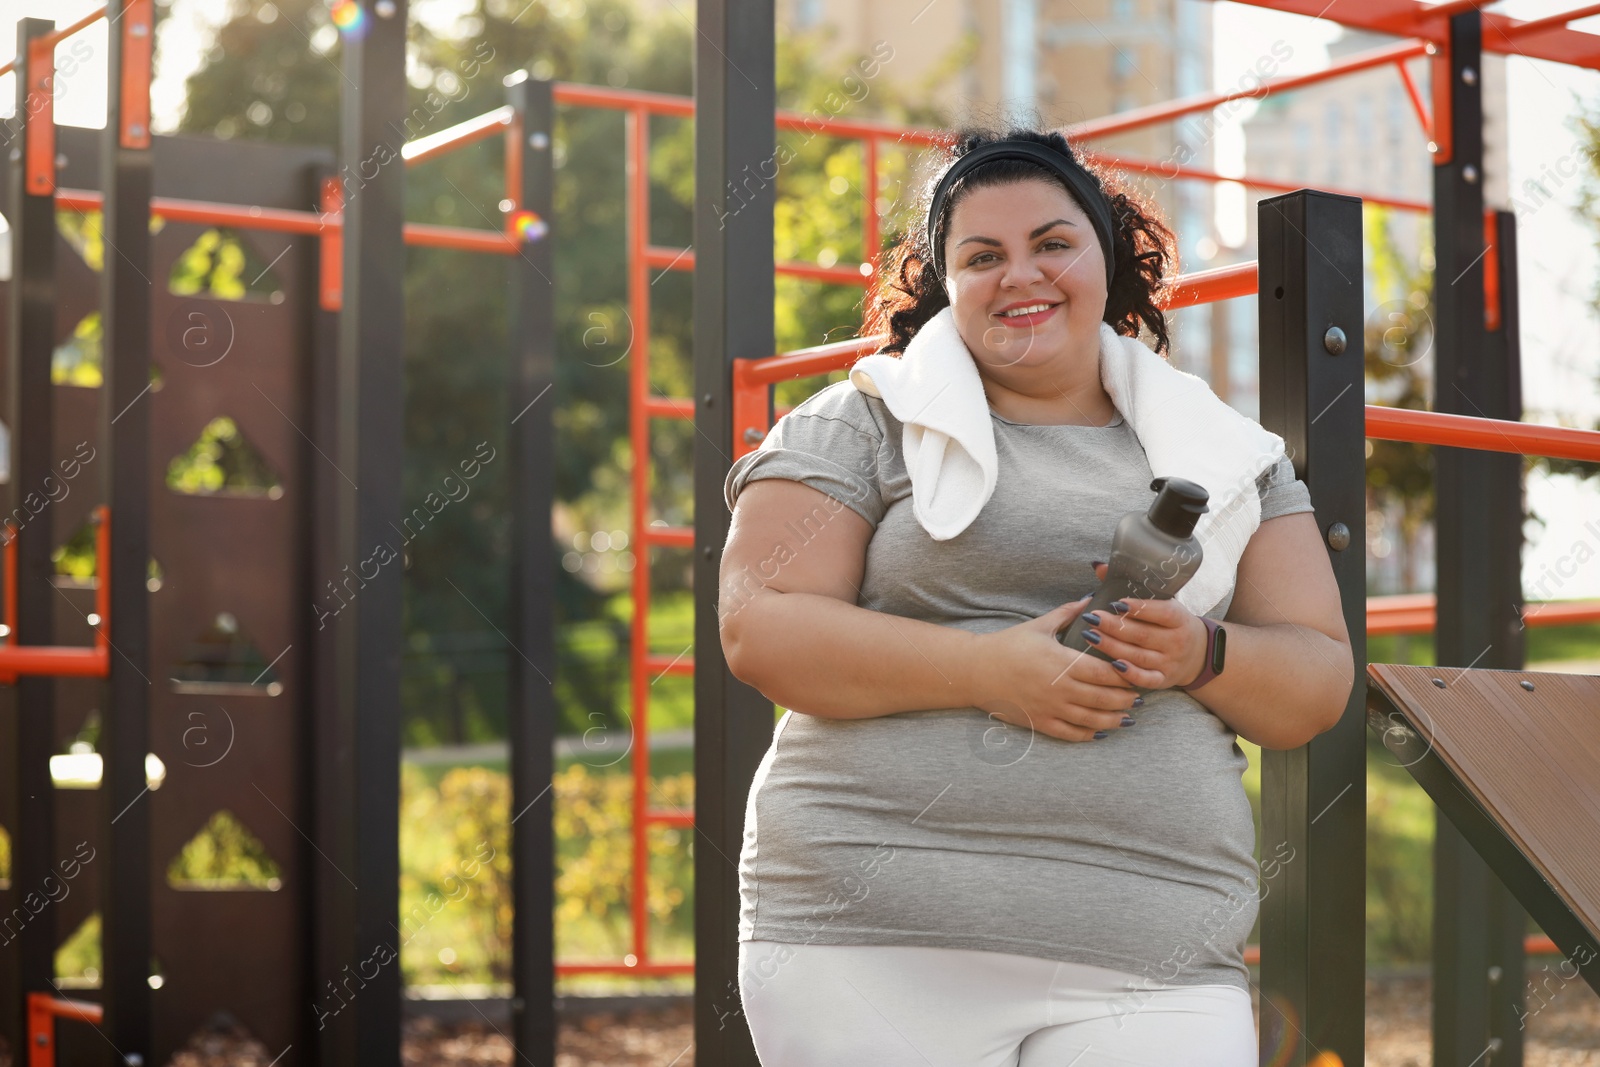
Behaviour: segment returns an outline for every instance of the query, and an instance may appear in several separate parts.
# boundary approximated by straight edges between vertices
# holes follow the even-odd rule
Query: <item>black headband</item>
[[[931,198],[927,224],[928,240],[938,276],[944,278],[943,253],[935,234],[938,220],[949,192],[956,182],[980,165],[997,160],[1008,159],[1035,163],[1062,177],[1093,225],[1103,250],[1109,289],[1115,267],[1112,217],[1109,203],[1097,180],[1074,160],[1054,149],[1033,141],[1019,140],[1000,140],[982,144],[958,158],[942,176]]]

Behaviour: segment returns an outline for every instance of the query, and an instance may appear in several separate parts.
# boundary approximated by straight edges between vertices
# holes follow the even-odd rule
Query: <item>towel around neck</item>
[[[1216,606],[1232,587],[1238,561],[1259,522],[1260,508],[1256,479],[1284,456],[1284,440],[1222,402],[1202,379],[1171,366],[1137,338],[1123,337],[1103,322],[1099,327],[1101,383],[1145,450],[1153,477],[1174,476],[1197,482],[1210,492],[1209,509],[1194,530],[1203,550],[1201,567],[1176,598],[1198,616]],[[992,496],[998,477],[998,461],[989,407],[978,365],[957,329],[951,308],[947,306],[921,327],[900,357],[880,353],[863,357],[852,366],[848,380],[861,392],[881,399],[903,427],[902,451],[912,488],[914,516],[933,539],[948,540],[966,529]]]

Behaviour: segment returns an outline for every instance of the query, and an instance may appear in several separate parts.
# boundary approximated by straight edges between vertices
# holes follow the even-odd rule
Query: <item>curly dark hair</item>
[[[1047,146],[1076,161],[1098,181],[1109,199],[1114,227],[1115,270],[1109,286],[1103,320],[1122,336],[1137,336],[1142,323],[1154,337],[1158,354],[1169,350],[1167,321],[1158,303],[1169,269],[1176,267],[1177,250],[1174,235],[1151,204],[1104,168],[1080,161],[1066,138],[1059,132],[1015,128],[1002,135],[985,127],[961,130],[948,151],[948,158],[919,196],[911,225],[900,241],[881,256],[866,297],[863,336],[888,335],[878,352],[900,355],[923,324],[949,304],[948,295],[933,266],[924,221],[937,180],[950,163],[979,146],[1000,139],[1026,140]],[[936,240],[943,242],[954,206],[972,189],[1030,180],[1043,180],[1055,183],[1077,199],[1063,180],[1043,167],[1027,161],[1002,159],[980,165],[952,186],[936,228]]]

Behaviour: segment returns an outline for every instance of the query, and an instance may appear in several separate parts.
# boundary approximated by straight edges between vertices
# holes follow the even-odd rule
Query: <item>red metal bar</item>
[[[121,27],[122,82],[120,88],[122,128],[119,132],[119,143],[126,149],[148,149],[151,143],[150,120],[150,86],[152,74],[153,32],[153,0],[129,0],[122,10]]]
[[[1235,182],[1258,190],[1278,192],[1294,191],[1306,187],[1302,184],[1247,176],[1231,176],[1208,170],[1178,165],[1173,163],[1128,159],[1107,154],[1084,151],[1079,154],[1085,159],[1120,171],[1158,175],[1168,180],[1187,179],[1216,183]],[[1432,207],[1429,203],[1395,198],[1320,185],[1319,190],[1362,198],[1365,203],[1431,215]]]
[[[778,274],[804,277],[832,284],[844,284],[863,285],[871,280],[871,264],[863,263],[853,267],[845,266],[824,267],[803,261],[779,261],[774,267]],[[680,250],[659,246],[649,246],[645,252],[648,266],[685,271],[693,271],[695,262],[694,253],[690,250]]]
[[[1398,61],[1395,65],[1400,78],[1419,121],[1424,137],[1431,142],[1433,138],[1432,129],[1432,121],[1412,74],[1404,61]]]
[[[503,232],[508,240],[521,240],[517,228],[517,215],[521,207],[522,170],[524,126],[522,115],[508,105],[511,116],[505,126],[504,147],[505,204]]]
[[[409,141],[400,149],[407,166],[419,164],[445,154],[457,148],[489,138],[502,132],[514,120],[514,109],[509,105],[505,105],[432,134]]]
[[[689,419],[694,417],[694,404],[692,398],[675,398],[652,396],[646,399],[646,411],[651,417]]]
[[[1507,38],[1515,40],[1557,28],[1565,28],[1568,23],[1600,14],[1600,2],[1569,11],[1525,22],[1500,30]]]
[[[1432,96],[1430,149],[1434,156],[1434,165],[1441,165],[1451,161],[1453,150],[1453,108],[1451,91],[1452,77],[1448,33],[1442,39],[1434,44],[1427,53],[1431,57],[1430,86]]]
[[[692,548],[694,541],[694,527],[684,526],[673,527],[652,525],[645,529],[645,543],[649,545],[658,545],[663,547]]]
[[[26,1039],[28,1047],[28,1067],[55,1067],[55,1020],[59,1018],[99,1025],[103,1020],[103,1009],[100,1005],[89,1002],[55,997],[51,994],[34,992],[27,995],[28,1034]]]
[[[99,505],[94,510],[96,546],[96,578],[95,609],[98,620],[95,626],[94,648],[108,658],[110,649],[110,612],[111,598],[110,567],[112,536],[109,505]]]
[[[630,975],[659,976],[685,975],[694,973],[694,961],[646,963],[631,955],[622,962],[603,961],[556,963],[555,972],[557,976],[626,973]]]
[[[342,230],[342,217],[331,218],[308,211],[235,205],[159,197],[152,197],[151,213],[173,221],[236,226],[249,229],[324,235],[330,230]],[[481,229],[406,222],[404,232],[406,244],[510,255],[519,254],[520,244],[500,232]],[[79,190],[60,190],[56,196],[59,204],[84,210],[98,210],[101,206],[101,194]]]
[[[649,239],[649,110],[639,105],[626,113],[627,162],[626,171],[629,228],[628,283],[631,327],[629,427],[632,453],[631,488],[632,542],[639,546],[632,575],[633,612],[630,622],[630,692],[634,738],[631,748],[633,781],[632,814],[632,970],[649,966],[647,892],[648,870],[649,731],[650,668],[648,650],[648,619],[650,607],[650,555],[646,539],[650,493],[650,426],[647,408],[649,398],[650,292],[647,255]]]
[[[1594,462],[1600,462],[1600,432],[1433,412],[1368,405],[1365,410],[1366,436],[1373,439],[1399,441]]]
[[[1483,219],[1485,247],[1483,283],[1485,294],[1485,329],[1492,332],[1500,330],[1503,315],[1500,267],[1501,258],[1498,247],[1498,228],[1495,210],[1485,210]]]
[[[1524,955],[1562,955],[1561,951],[1549,937],[1541,935],[1529,935],[1524,942]],[[1260,965],[1260,946],[1253,944],[1245,947],[1243,959],[1246,965],[1251,966]]]
[[[106,8],[102,6],[72,24],[52,31],[39,37],[35,40],[44,44],[53,50],[56,44],[106,16]]]
[[[1148,126],[1198,112],[1208,111],[1231,101],[1247,98],[1258,99],[1329,80],[1344,75],[1424,54],[1426,46],[1422,41],[1403,41],[1396,44],[1368,51],[1331,64],[1321,71],[1283,77],[1264,82],[1255,89],[1205,94],[1131,110],[1079,125],[1074,131],[1076,137],[1084,140],[1104,137]]]
[[[1367,631],[1368,636],[1432,633],[1437,625],[1434,594],[1417,594],[1409,596],[1375,597],[1367,600]],[[1529,627],[1555,627],[1600,621],[1600,601],[1570,601],[1566,602],[1537,602],[1524,605],[1522,623]]]
[[[321,217],[326,220],[331,219],[333,223],[322,235],[319,250],[319,305],[325,311],[338,312],[342,307],[342,181],[336,176],[327,176],[322,181],[320,203]]]
[[[863,178],[862,183],[865,205],[862,212],[863,228],[862,244],[863,278],[870,278],[877,267],[881,241],[878,208],[878,148],[876,136],[862,139],[863,165]]]
[[[28,41],[26,115],[25,175],[28,192],[34,195],[47,195],[55,189],[55,129],[53,110],[54,45],[49,34]]]
[[[1251,261],[1177,276],[1160,303],[1164,310],[1182,308],[1255,294],[1258,287],[1258,263]]]

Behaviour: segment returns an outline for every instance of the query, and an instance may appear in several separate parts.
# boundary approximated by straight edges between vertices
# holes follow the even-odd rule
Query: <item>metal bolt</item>
[[[709,559],[713,557],[714,549],[710,546],[705,546],[702,551],[704,558]]]
[[[49,1044],[49,1036],[40,1032],[35,1038],[36,1044],[42,1047],[47,1047]]]
[[[1497,983],[1501,980],[1503,973],[1502,968],[1498,965],[1489,967],[1488,974],[1488,979],[1491,984]]]
[[[148,35],[149,27],[147,23],[141,22],[132,22],[129,27],[130,35],[134,37],[143,37]]]
[[[529,143],[531,147],[537,150],[544,150],[549,146],[550,140],[547,133],[540,131],[531,134],[529,138]]]
[[[708,393],[703,395],[703,405],[708,407],[713,405],[714,401],[713,394]]]
[[[1464,84],[1473,85],[1477,83],[1477,73],[1475,69],[1471,67],[1464,67],[1461,73],[1461,77]]]
[[[128,1053],[123,1058],[127,1067],[143,1067],[144,1061],[142,1054],[136,1053]]]
[[[749,427],[744,430],[743,439],[746,444],[759,444],[766,437],[766,432],[754,427]]]
[[[1342,551],[1349,546],[1351,538],[1349,527],[1344,522],[1335,522],[1327,528],[1326,538],[1329,546],[1337,551]]]
[[[1478,180],[1478,169],[1469,163],[1462,168],[1462,176],[1465,181],[1470,184],[1476,184]]]
[[[66,167],[68,163],[68,157],[63,154],[58,154],[55,158],[54,164],[57,169],[62,169]]]
[[[1534,683],[1528,680],[1522,680],[1519,684],[1524,690],[1531,692],[1535,689]]]
[[[1347,346],[1347,338],[1342,329],[1336,326],[1332,326],[1326,332],[1323,339],[1323,344],[1326,351],[1331,355],[1337,356],[1343,354]]]
[[[394,0],[378,0],[375,6],[375,11],[378,16],[386,19],[394,16],[397,9]]]
[[[1442,689],[1446,688],[1446,684],[1441,678],[1435,678],[1431,680],[1435,686]]]
[[[141,137],[145,135],[145,127],[139,123],[131,123],[128,128],[129,135],[135,137]]]

